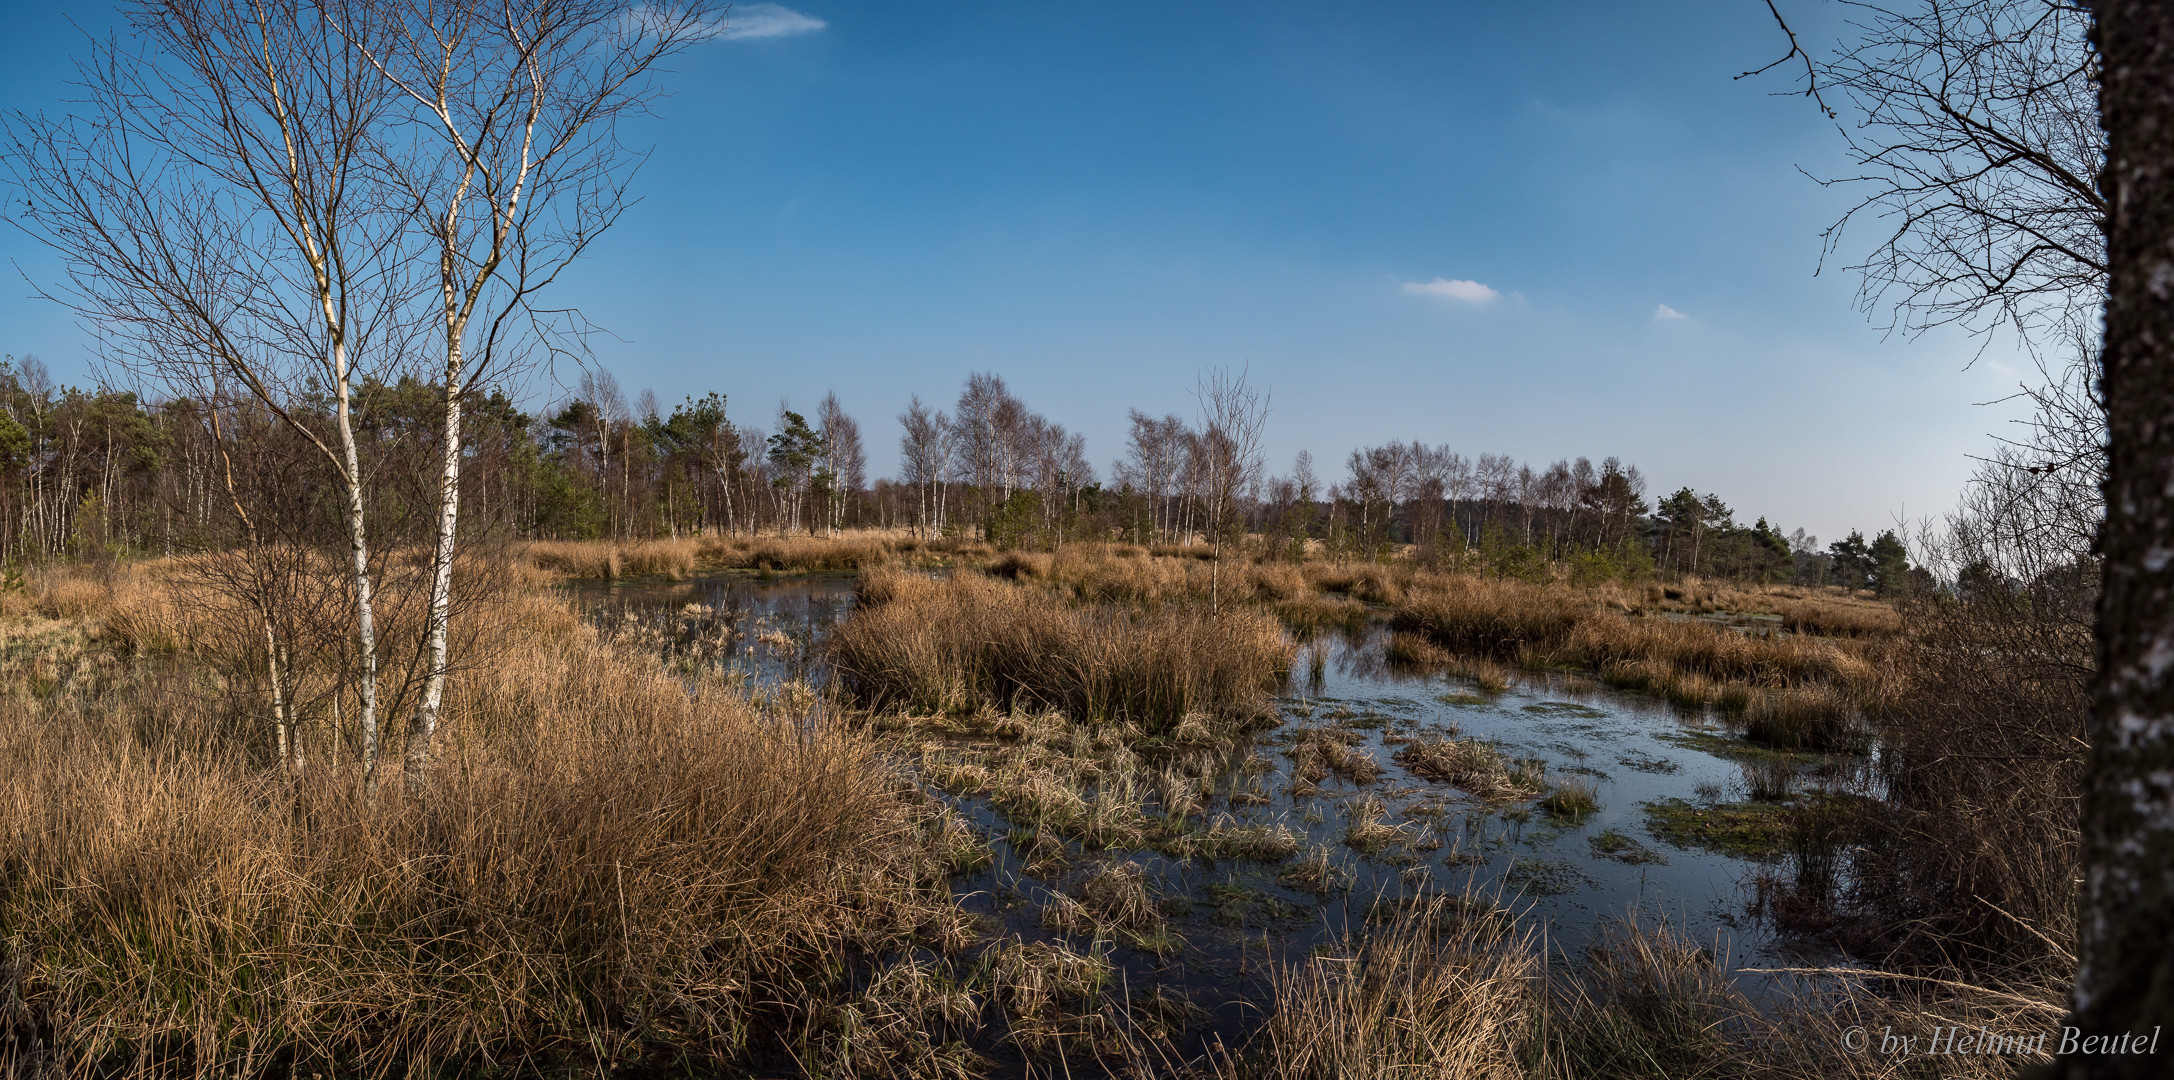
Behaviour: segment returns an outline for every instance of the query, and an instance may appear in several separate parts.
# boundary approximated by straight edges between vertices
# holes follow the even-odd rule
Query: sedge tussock
[[[225,691],[196,652],[109,660],[103,679],[41,698],[0,695],[0,866],[10,867],[0,909],[29,1010],[59,1019],[46,1052],[55,1068],[89,1072],[127,1058],[147,1075],[176,1070],[245,1072],[274,1050],[301,1064],[434,1063],[453,1071],[508,1055],[639,1057],[656,1031],[669,1031],[684,1051],[732,1061],[752,1045],[800,1039],[762,1003],[824,999],[847,958],[947,923],[945,864],[965,855],[956,830],[924,825],[927,813],[863,735],[777,722],[716,685],[689,686],[648,659],[615,650],[541,596],[480,628],[546,647],[497,649],[498,662],[455,680],[428,796],[364,798],[352,757],[334,758],[336,730],[298,778],[272,765],[259,718]]]
[[[1134,724],[1149,734],[1174,735],[1189,715],[1200,714],[1225,725],[1251,722],[1272,713],[1271,695],[1290,666],[1294,650],[1273,618],[1256,611],[1229,609],[1219,614],[1174,608],[1133,610],[1103,605],[1076,606],[1034,588],[967,573],[940,580],[888,566],[864,574],[855,612],[833,635],[830,654],[854,700],[871,709],[945,712],[1058,710],[1075,720]]]

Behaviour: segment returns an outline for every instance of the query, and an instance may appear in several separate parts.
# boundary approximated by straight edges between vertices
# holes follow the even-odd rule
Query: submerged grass
[[[1506,763],[1498,747],[1484,741],[1443,736],[1428,736],[1411,741],[1398,749],[1392,758],[1409,772],[1423,779],[1448,783],[1481,799],[1491,801],[1511,801],[1528,798],[1541,789],[1537,774],[1528,768],[1519,768]]]

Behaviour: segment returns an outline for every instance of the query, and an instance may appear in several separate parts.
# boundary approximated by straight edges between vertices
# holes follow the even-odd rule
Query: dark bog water
[[[1257,1020],[1274,964],[1364,923],[1374,906],[1427,888],[1463,891],[1521,914],[1556,953],[1569,954],[1626,917],[1676,926],[1733,968],[1803,959],[1755,916],[1759,860],[1663,840],[1650,828],[1646,805],[1675,799],[1696,808],[1743,799],[1749,786],[1744,746],[1714,717],[1604,688],[1569,673],[1530,676],[1498,694],[1445,674],[1397,670],[1384,663],[1384,630],[1322,639],[1304,644],[1276,722],[1229,749],[1148,751],[1136,756],[1139,775],[1197,777],[1195,823],[1285,828],[1299,834],[1300,860],[1209,858],[1150,842],[1101,850],[1033,844],[1034,826],[985,795],[931,788],[979,829],[995,853],[991,865],[957,880],[961,902],[1027,940],[1083,939],[1051,928],[1049,912],[1114,864],[1136,864],[1166,917],[1168,934],[1147,942],[1121,934],[1091,935],[1135,994],[1157,985],[1181,992],[1207,1014],[1194,1034],[1236,1043]],[[815,656],[822,637],[852,609],[851,576],[759,579],[734,574],[679,582],[588,583],[573,588],[595,625],[688,671],[715,668],[760,690],[825,677]],[[1485,741],[1521,776],[1589,785],[1598,808],[1572,818],[1537,806],[1538,791],[1492,801],[1414,774],[1394,758],[1412,740],[1434,737]],[[1378,778],[1333,771],[1312,784],[1297,781],[1293,746],[1326,736],[1373,761]],[[1303,859],[1328,862],[1335,888],[1293,887],[1290,870]],[[1848,763],[1800,758],[1780,762],[1796,784]],[[1135,796],[1150,820],[1163,813],[1162,795],[1144,788]],[[1738,979],[1757,994],[1756,975]]]

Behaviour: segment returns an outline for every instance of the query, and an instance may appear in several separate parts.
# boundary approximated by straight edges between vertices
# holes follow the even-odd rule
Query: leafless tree
[[[623,508],[614,504],[610,496],[613,487],[611,480],[612,440],[624,427],[628,419],[628,409],[623,392],[615,376],[603,368],[585,368],[581,371],[577,392],[579,399],[591,405],[589,421],[598,451],[598,487],[605,495],[605,502],[609,512],[608,528],[617,533],[625,527]],[[625,487],[623,481],[619,486],[623,496]],[[622,469],[626,465],[622,454]]]
[[[1857,41],[1819,65],[1819,79],[1849,105],[1855,122],[1840,129],[1861,172],[1824,181],[1861,191],[1860,201],[1825,233],[1832,253],[1850,225],[1863,220],[1876,230],[1876,245],[1852,268],[1862,275],[1861,301],[1907,332],[1953,323],[1977,331],[2007,325],[2029,343],[2094,323],[2104,293],[2106,266],[2101,224],[2108,209],[2095,183],[2106,153],[2096,102],[2097,58],[2087,44],[2088,16],[2069,0],[1931,0],[1912,5],[1858,4]]]
[[[1258,478],[1263,465],[1261,450],[1269,408],[1269,394],[1249,384],[1246,372],[1217,368],[1202,374],[1194,390],[1200,418],[1204,505],[1207,526],[1214,548],[1211,576],[1211,610],[1219,613],[1221,551],[1238,501]]]
[[[1023,410],[999,376],[989,372],[970,375],[954,409],[954,428],[957,434],[961,466],[967,481],[984,492],[999,491],[999,500],[1008,499],[1015,474],[1013,435]]]
[[[645,107],[657,92],[648,75],[661,60],[714,33],[716,15],[704,0],[666,6],[635,5],[618,0],[376,0],[371,18],[399,27],[397,36],[359,36],[351,43],[405,99],[403,167],[395,173],[408,192],[417,225],[430,238],[437,276],[430,321],[441,357],[442,429],[438,524],[430,605],[428,678],[408,732],[403,768],[409,793],[421,794],[443,697],[459,513],[463,406],[468,397],[578,328],[565,313],[542,309],[537,298],[630,204],[626,186],[637,159],[618,138],[618,120]]]
[[[47,292],[98,329],[107,359],[185,388],[229,380],[315,446],[345,487],[359,671],[357,681],[364,787],[375,790],[378,743],[378,662],[365,480],[352,421],[352,390],[363,372],[389,373],[400,364],[411,260],[400,193],[383,180],[403,159],[383,138],[393,94],[357,51],[384,43],[394,32],[373,11],[350,5],[266,5],[223,2],[138,2],[125,9],[137,51],[97,44],[81,70],[85,113],[65,119],[11,115],[7,158],[28,198],[29,227],[64,260],[66,282]],[[332,397],[331,419],[322,427],[306,404],[320,391]]]
[[[2103,0],[2095,5],[2095,44],[2104,58],[2099,103],[2107,138],[2104,170],[2098,178],[2108,207],[2105,256],[2108,273],[2101,388],[2109,422],[2105,521],[2095,551],[2104,560],[2095,632],[2096,676],[2085,726],[2090,746],[2081,809],[2083,884],[2079,969],[2072,997],[2072,1022],[2087,1037],[2154,1031],[2174,1020],[2174,826],[2174,620],[2174,425],[2174,313],[2168,302],[2168,237],[2174,234],[2174,8],[2140,0]],[[2063,1077],[2138,1077],[2164,1074],[2164,1062],[2148,1055],[2076,1055],[2061,1057],[2052,1070]]]
[[[1120,482],[1128,484],[1150,502],[1150,529],[1158,539],[1173,539],[1177,529],[1172,503],[1180,489],[1189,427],[1175,414],[1159,420],[1136,409],[1130,411],[1127,456],[1115,469]]]
[[[915,486],[920,506],[920,528],[924,539],[938,534],[942,528],[942,496],[951,458],[949,420],[941,410],[930,410],[915,394],[899,417],[902,429],[901,454],[905,482]]]
[[[866,453],[860,436],[858,423],[846,413],[833,392],[828,393],[818,409],[818,426],[824,446],[824,468],[832,480],[827,511],[827,530],[832,535],[845,526],[845,511],[850,500],[866,485]]]

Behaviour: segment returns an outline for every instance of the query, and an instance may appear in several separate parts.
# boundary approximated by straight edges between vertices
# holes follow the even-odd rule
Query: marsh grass
[[[1293,733],[1285,751],[1292,763],[1293,788],[1304,789],[1317,788],[1333,775],[1357,786],[1372,784],[1382,776],[1383,769],[1370,753],[1358,746],[1363,740],[1361,733],[1340,727],[1304,727]]]
[[[684,574],[712,568],[837,569],[919,559],[981,563],[886,631],[935,652],[933,692],[847,730],[823,721],[830,703],[805,687],[757,699],[721,681],[672,672],[582,628],[562,604],[516,591],[469,624],[490,661],[456,678],[439,777],[428,800],[360,802],[351,765],[320,754],[298,780],[264,767],[262,707],[224,612],[185,593],[155,565],[40,576],[0,601],[0,972],[1,1028],[40,1039],[35,1067],[112,1076],[668,1071],[700,1058],[763,1075],[813,1065],[835,1076],[972,1076],[1009,1046],[1055,1076],[1091,1061],[1138,1075],[1174,1073],[1173,1038],[1198,1016],[1180,996],[1123,987],[1108,949],[1174,950],[1169,904],[1131,863],[1077,871],[1101,847],[1272,863],[1283,888],[1333,894],[1351,881],[1332,851],[1283,826],[1206,813],[1214,786],[1191,762],[1244,725],[1291,652],[1275,621],[1311,607],[1347,616],[1465,586],[1405,566],[1290,564],[1223,580],[1236,611],[1203,616],[1199,551],[1110,550],[1012,559],[968,547],[703,553],[696,542],[544,556],[617,574]],[[1511,918],[1475,918],[1459,900],[1418,897],[1277,974],[1263,1029],[1241,1053],[1191,1063],[1225,1076],[1900,1076],[1899,1064],[1839,1054],[1841,1027],[2058,1020],[2059,988],[2045,979],[1983,989],[1861,973],[1829,973],[1799,1001],[1747,1002],[1712,957],[1667,930],[1631,929],[1560,966]],[[1713,625],[1651,616],[1749,603],[1718,589],[1643,597],[1610,587],[1586,592],[1571,634],[1553,646],[1467,656],[1410,629],[1412,659],[1511,681],[1514,665],[1605,663],[1670,696],[1723,706],[1774,746],[1835,742],[1819,725],[1871,713],[1893,690],[1876,668],[1891,636],[1843,626],[1854,597],[1761,595],[1819,608],[1830,636],[1706,642]],[[1863,804],[1812,792],[1724,806],[1718,791],[1648,819],[1657,836],[1795,861],[1797,887],[1767,897],[1806,921],[1848,918],[1821,885],[1847,885],[1912,838]],[[932,786],[997,802],[1031,871],[1074,882],[1048,916],[1085,942],[992,939],[951,901],[949,875],[991,865],[990,839],[920,795],[885,762],[898,750]],[[1519,800],[1578,784],[1469,740],[1419,737],[1398,746],[1398,761],[1488,799]],[[1944,863],[1910,881],[1905,900],[1956,886],[2006,898],[2060,879],[2066,864]],[[1351,730],[1323,727],[1292,742],[1292,771],[1364,785],[1371,760]],[[1361,848],[1398,852],[1433,842],[1367,795],[1350,816]],[[1120,677],[1157,683],[1155,710],[1066,707]],[[889,566],[869,574],[872,613],[919,587]],[[1941,1076],[1998,1076],[2008,1061],[1954,1058],[1922,1066]],[[1225,904],[1238,920],[1291,917],[1257,889]],[[1644,847],[1600,835],[1595,853],[1637,862]],[[1216,669],[1226,633],[1256,662]],[[1089,645],[1026,657],[1032,646],[1084,634]],[[1130,650],[1139,666],[1094,666]]]
[[[1391,661],[1441,666],[1454,658],[1543,669],[1566,667],[1594,671],[1609,685],[1648,692],[1690,709],[1713,705],[1733,714],[1751,712],[1779,697],[1776,726],[1798,724],[1807,737],[1840,740],[1855,713],[1887,711],[1900,691],[1893,676],[1881,668],[1887,646],[1869,628],[1860,635],[1868,640],[1845,642],[1801,634],[1747,633],[1706,619],[1648,614],[1616,591],[1435,575],[1416,575],[1392,619]],[[1885,606],[1768,599],[1770,607],[1793,603],[1802,611],[1863,610],[1861,621],[1899,618]],[[1664,599],[1673,590],[1655,586],[1653,598]],[[1822,717],[1805,727],[1824,709],[1843,718]],[[1701,604],[1680,601],[1675,607],[1697,609]]]
[[[1601,809],[1597,796],[1597,787],[1592,781],[1576,777],[1567,777],[1554,782],[1548,793],[1539,802],[1539,807],[1553,817],[1570,822],[1580,821]]]
[[[361,1074],[478,1068],[511,1058],[641,1062],[659,1046],[731,1060],[761,1059],[820,1038],[851,956],[879,956],[910,944],[961,948],[966,926],[942,880],[961,849],[957,832],[884,766],[871,739],[756,711],[739,697],[664,674],[652,660],[611,650],[549,598],[506,613],[505,629],[544,635],[549,647],[501,649],[499,663],[456,680],[439,763],[427,798],[364,801],[353,765],[316,761],[297,779],[263,767],[249,747],[261,721],[189,654],[125,656],[45,697],[0,694],[0,867],[7,867],[0,916],[22,1006],[52,1033],[42,1055],[54,1069],[161,1075],[249,1074],[276,1061]],[[107,611],[86,593],[63,608],[89,632],[131,599],[108,591]]]
[[[857,608],[832,636],[829,655],[854,702],[873,711],[958,712],[1056,709],[1079,721],[1132,723],[1148,734],[1171,735],[1188,715],[1203,715],[1226,727],[1258,723],[1273,714],[1272,695],[1293,662],[1294,650],[1274,619],[1254,610],[1227,610],[1219,615],[1176,606],[1135,610],[1105,605],[1077,606],[1027,586],[968,573],[939,580],[892,567],[880,567],[863,575]]]
[[[1543,988],[1544,962],[1526,940],[1487,932],[1452,909],[1454,898],[1438,897],[1405,907],[1393,920],[1368,932],[1349,934],[1306,960],[1283,967],[1275,975],[1275,1003],[1267,1023],[1246,1054],[1222,1064],[1224,1077],[1281,1077],[1293,1080],[1363,1080],[1409,1076],[1518,1077],[1534,995]]]
[[[1216,1061],[1213,1074],[1225,1080],[1382,1080],[1423,1077],[1537,1080],[1844,1077],[1859,1080],[1931,1077],[1978,1080],[2012,1076],[2017,1064],[2050,1062],[2048,1055],[1853,1055],[1843,1050],[1851,1030],[1921,1032],[1947,1026],[2033,1033],[2061,1016],[2059,993],[2033,988],[1908,981],[1893,995],[1868,994],[1862,987],[1879,973],[1808,970],[1759,1002],[1738,989],[1724,963],[1672,926],[1620,921],[1563,965],[1548,964],[1546,943],[1482,898],[1427,892],[1371,908],[1368,926],[1276,971],[1270,1019],[1249,1045]]]
[[[778,573],[853,572],[891,561],[939,563],[986,558],[992,551],[986,545],[950,540],[924,541],[906,533],[868,530],[831,537],[801,536],[708,536],[645,540],[533,541],[520,546],[519,553],[526,562],[546,572],[574,578],[601,579],[662,576],[676,579],[700,572],[738,570]]]
[[[1354,801],[1347,806],[1346,826],[1342,838],[1344,845],[1367,856],[1377,854],[1392,846],[1404,843],[1411,839],[1412,831],[1408,824],[1392,824],[1388,819],[1388,810],[1377,796],[1368,795]]]
[[[1289,863],[1278,876],[1277,884],[1294,890],[1324,895],[1348,889],[1353,882],[1353,875],[1334,858],[1330,848],[1322,844],[1314,844],[1305,856]]]
[[[1779,802],[1787,799],[1796,791],[1799,778],[1795,765],[1785,760],[1760,758],[1745,760],[1738,764],[1747,796],[1757,802]]]
[[[1542,781],[1528,766],[1507,764],[1498,747],[1485,741],[1441,736],[1426,736],[1409,742],[1397,750],[1392,758],[1413,775],[1423,779],[1448,783],[1480,799],[1493,802],[1521,800],[1536,794]]]
[[[1229,860],[1233,859],[1276,864],[1290,858],[1299,850],[1303,835],[1287,825],[1272,823],[1241,823],[1229,814],[1219,814],[1206,828],[1182,831],[1159,842],[1157,848],[1170,856],[1185,859]]]
[[[1755,740],[1778,749],[1832,752],[1862,752],[1870,746],[1871,737],[1849,695],[1830,686],[1798,687],[1762,696],[1746,712],[1745,733]]]

